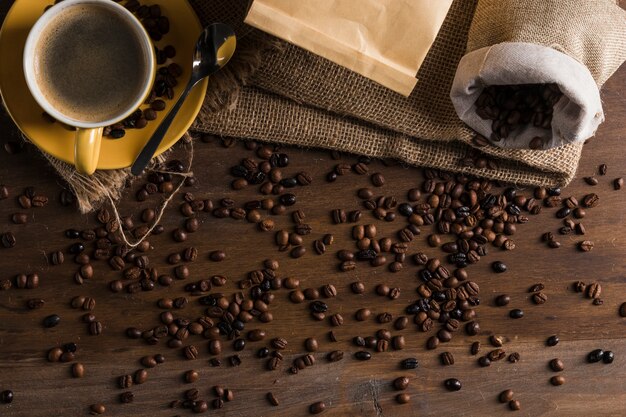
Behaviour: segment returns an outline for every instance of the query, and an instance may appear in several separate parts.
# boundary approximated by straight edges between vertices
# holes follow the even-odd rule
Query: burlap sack
[[[417,75],[420,81],[409,98],[405,98],[358,75],[289,44],[281,42],[281,49],[265,52],[263,63],[250,80],[253,87],[245,87],[239,93],[237,105],[227,111],[215,112],[205,108],[194,125],[195,129],[224,135],[243,136],[263,140],[336,149],[382,157],[394,157],[412,164],[470,173],[521,184],[566,185],[575,174],[582,146],[579,142],[544,151],[518,149],[504,149],[494,146],[482,147],[481,151],[499,160],[499,169],[480,169],[459,164],[471,150],[474,132],[459,120],[449,96],[458,63],[474,40],[468,40],[477,0],[456,0],[429,54]],[[216,10],[231,7],[233,1],[217,0],[212,1],[192,0],[202,18],[211,21]],[[551,16],[546,16],[538,9],[529,8],[524,17],[561,34],[564,29],[552,25]],[[608,46],[619,51],[617,62],[623,61],[625,30],[617,34],[619,41]],[[590,58],[596,64],[592,67],[604,75],[602,82],[615,68],[603,70],[604,62]],[[623,12],[615,7],[611,12],[618,21]],[[253,44],[258,32],[250,31],[248,42]],[[508,39],[508,28],[502,27],[500,36]],[[565,5],[570,0],[553,0]],[[544,4],[544,0],[536,0],[530,3]],[[589,46],[581,45],[585,52]],[[587,30],[583,27],[571,30]]]
[[[475,103],[485,87],[491,85],[537,84],[556,83],[564,94],[554,107],[551,131],[535,127],[531,124],[512,132],[503,140],[493,144],[505,148],[527,148],[534,137],[544,137],[544,147],[549,148],[573,142],[582,142],[594,135],[599,125],[604,119],[599,89],[604,82],[623,62],[625,53],[626,14],[611,0],[585,1],[587,0],[521,2],[513,0],[479,0],[468,38],[468,52],[461,60],[451,89],[451,99],[460,118],[476,131],[489,138],[492,132],[491,121],[477,116]]]

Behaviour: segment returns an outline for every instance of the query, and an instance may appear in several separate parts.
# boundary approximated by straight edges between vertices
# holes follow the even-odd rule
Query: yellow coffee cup
[[[154,48],[149,36],[139,20],[125,8],[110,0],[66,0],[49,8],[35,24],[28,35],[23,57],[23,68],[28,88],[39,105],[53,118],[63,123],[77,128],[74,149],[74,160],[77,171],[91,176],[97,167],[104,127],[116,124],[127,118],[140,107],[150,92],[155,76],[156,64]]]

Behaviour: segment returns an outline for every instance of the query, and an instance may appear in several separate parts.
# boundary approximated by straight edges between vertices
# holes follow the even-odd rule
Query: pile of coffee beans
[[[208,366],[235,368],[249,366],[280,376],[311,372],[311,367],[348,361],[367,361],[393,353],[396,358],[389,370],[403,369],[403,374],[388,378],[391,398],[398,404],[411,403],[411,382],[420,365],[413,352],[402,355],[416,332],[424,333],[424,355],[434,355],[443,368],[452,369],[464,356],[445,347],[454,338],[471,337],[468,349],[479,367],[520,362],[521,354],[510,347],[507,335],[493,334],[481,345],[480,336],[490,332],[479,324],[477,310],[486,302],[503,308],[503,317],[525,320],[520,300],[509,294],[484,295],[472,273],[473,266],[486,261],[495,278],[506,282],[514,272],[503,260],[507,251],[517,250],[516,236],[533,217],[551,209],[559,224],[541,238],[552,249],[559,235],[587,234],[581,222],[601,201],[597,193],[565,197],[559,188],[537,188],[530,194],[483,179],[424,168],[422,182],[399,196],[384,192],[387,179],[370,158],[361,157],[352,163],[343,163],[341,155],[332,152],[333,163],[320,179],[295,167],[284,148],[204,135],[199,140],[228,147],[241,146],[241,159],[227,169],[230,192],[199,195],[194,176],[187,177],[176,208],[166,213],[179,223],[168,229],[158,222],[156,205],[177,186],[177,174],[188,170],[183,162],[173,158],[149,174],[133,188],[140,210],[118,216],[106,206],[95,213],[89,227],[70,227],[63,232],[68,245],[49,252],[50,265],[74,262],[72,279],[77,288],[99,277],[106,277],[112,298],[162,290],[153,305],[154,315],[127,318],[126,338],[160,351],[138,357],[141,369],[134,365],[117,377],[119,404],[135,402],[134,386],[144,384],[165,359],[181,362],[181,385],[200,381],[201,360],[208,356]],[[239,276],[228,276],[213,269],[232,259],[229,247],[214,246],[204,252],[192,243],[204,237],[203,224],[209,221],[239,222],[269,242],[253,268],[241,268]],[[233,389],[215,385],[210,394],[188,386],[172,399],[169,406],[202,413],[226,407],[237,398]],[[270,322],[277,321],[275,306],[286,301],[303,310],[320,333],[297,344],[292,335],[272,334]],[[346,199],[334,202],[320,219],[308,212],[302,202],[311,197],[308,188],[313,182],[323,188],[325,182],[346,182]],[[96,318],[96,299],[75,292],[67,303],[75,311],[80,311],[83,335],[107,337],[107,317]],[[89,373],[76,342],[49,346],[47,357],[52,364],[67,363],[70,377],[81,378]],[[313,257],[337,270],[321,285],[311,285],[281,265],[297,266],[301,257]],[[27,272],[1,282],[1,290],[27,290],[39,287],[39,274]],[[46,205],[47,199],[29,188],[15,198],[23,211]],[[595,281],[588,284],[578,281],[572,287],[597,305],[602,304],[602,287]],[[528,288],[529,308],[548,303],[545,283],[539,282]],[[363,305],[348,312],[340,300],[361,298],[368,293],[377,307]],[[312,397],[306,403],[310,414],[322,413],[334,405],[329,401]],[[521,403],[509,388],[501,393],[498,399],[512,410],[521,410]],[[451,377],[440,381],[442,391],[459,391],[470,382]],[[614,353],[595,349],[587,357],[589,362],[613,363]],[[163,260],[152,255],[154,241],[169,240],[170,253]],[[194,277],[193,264],[201,260],[211,265],[211,272]],[[375,322],[378,328],[371,331],[356,330],[347,325],[351,322]],[[49,314],[41,325],[49,329],[61,323],[61,314]],[[280,407],[279,392],[266,392],[264,399],[271,407]],[[25,308],[36,311],[46,303],[44,299],[30,298]],[[554,372],[562,372],[566,365],[556,357],[547,366]],[[88,407],[93,414],[105,414],[108,404],[94,403]],[[392,278],[408,270],[414,278],[399,285]],[[132,249],[125,245],[121,234],[144,241]],[[237,192],[246,189],[255,193],[255,199],[237,199]],[[558,335],[546,335],[546,349],[559,344]],[[561,385],[566,382],[562,374],[550,376],[550,384]],[[586,239],[577,244],[584,258],[591,241]],[[2,239],[18,246],[19,233]],[[60,201],[69,206],[73,199],[64,191]],[[350,340],[351,349],[339,348],[338,341]],[[626,317],[626,302],[619,307],[619,314]],[[382,233],[392,227],[394,233]]]
[[[496,142],[506,139],[510,133],[518,129],[529,125],[546,130],[547,136],[551,135],[551,125],[554,105],[559,101],[563,94],[555,83],[544,84],[496,85],[486,87],[475,102],[476,114],[483,119],[492,121],[492,133],[489,139]],[[538,136],[531,140],[530,149],[541,149],[544,144],[545,138]]]

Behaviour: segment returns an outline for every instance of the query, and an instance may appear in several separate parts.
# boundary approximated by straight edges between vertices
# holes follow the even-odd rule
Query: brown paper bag
[[[460,118],[472,128],[489,139],[491,132],[491,120],[484,120],[476,114],[475,101],[487,85],[557,84],[564,96],[554,105],[551,132],[529,125],[511,132],[507,138],[492,144],[504,148],[527,148],[534,137],[544,137],[543,147],[547,149],[571,143],[581,143],[593,135],[604,118],[599,89],[606,79],[619,67],[626,57],[626,13],[612,0],[548,0],[525,2],[514,0],[479,0],[468,38],[468,53],[460,61],[451,91],[451,99]]]
[[[369,78],[405,96],[409,95],[417,83],[416,75],[430,48],[449,10],[452,0],[361,0],[357,2],[350,0],[254,0],[246,18],[245,23],[283,39]]]

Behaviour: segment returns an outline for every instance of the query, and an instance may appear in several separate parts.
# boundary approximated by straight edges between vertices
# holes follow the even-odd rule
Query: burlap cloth
[[[418,74],[419,82],[409,98],[405,98],[363,77],[293,45],[275,39],[276,48],[265,52],[261,64],[238,93],[236,104],[218,112],[206,105],[192,129],[205,132],[313,147],[320,147],[380,157],[397,158],[411,164],[473,174],[519,184],[548,185],[566,185],[574,177],[582,149],[582,144],[574,144],[543,151],[508,149],[486,146],[481,151],[498,160],[498,170],[460,166],[459,161],[471,151],[473,132],[460,121],[453,108],[449,94],[458,63],[467,50],[506,41],[524,41],[555,47],[587,65],[600,87],[626,58],[626,14],[611,0],[588,1],[584,0],[489,1],[455,0],[437,38]],[[238,4],[237,10],[245,10],[246,0],[190,0],[201,17],[206,22],[225,20],[240,27],[243,16],[235,17],[232,5]],[[249,28],[243,43],[245,48],[266,40],[267,36]]]

